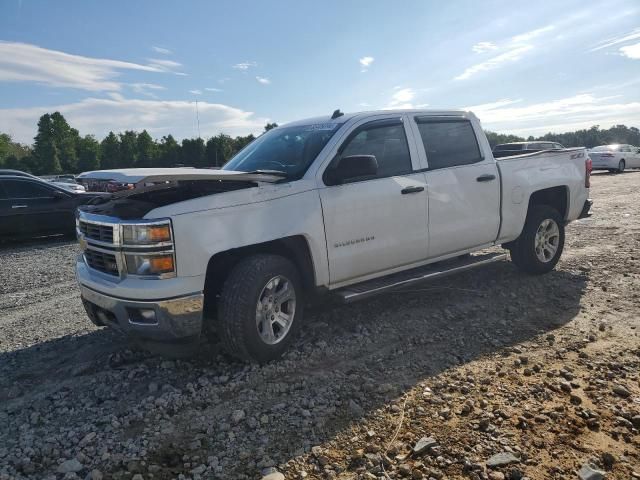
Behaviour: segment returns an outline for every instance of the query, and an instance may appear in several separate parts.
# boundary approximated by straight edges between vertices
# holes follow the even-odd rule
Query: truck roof
[[[338,117],[333,119],[331,114],[324,116],[311,117],[286,123],[280,127],[286,127],[325,123],[331,123],[340,124],[356,118],[383,114],[419,114],[429,116],[461,116],[476,117],[471,111],[457,110],[418,109],[391,109],[389,110],[377,110],[357,112],[345,113]]]

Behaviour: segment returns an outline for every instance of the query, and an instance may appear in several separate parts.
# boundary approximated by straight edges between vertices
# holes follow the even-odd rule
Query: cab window
[[[340,150],[340,157],[356,155],[375,155],[378,165],[378,171],[377,178],[387,177],[406,174],[412,171],[411,159],[404,127],[400,120],[383,120],[369,123],[357,128],[344,143]]]
[[[53,198],[53,191],[50,187],[34,182],[26,180],[4,180],[2,183],[8,199],[18,199]]]
[[[417,125],[423,142],[430,170],[473,164],[483,160],[473,128],[470,121],[462,119],[431,119],[427,118],[416,118]]]

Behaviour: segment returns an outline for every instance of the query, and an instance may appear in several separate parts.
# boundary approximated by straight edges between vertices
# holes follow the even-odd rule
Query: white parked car
[[[614,172],[622,173],[627,168],[640,168],[640,148],[631,145],[621,144],[613,144],[594,147],[587,152],[592,160],[593,170],[607,170]]]
[[[49,182],[60,187],[66,190],[72,191],[75,192],[85,192],[86,190],[84,186],[77,183],[66,182],[58,181],[51,181]]]
[[[115,327],[133,337],[172,342],[195,341],[203,332],[216,329],[230,353],[248,361],[265,362],[282,355],[301,326],[305,304],[312,298],[326,294],[347,303],[392,289],[502,260],[506,255],[485,250],[498,244],[509,250],[517,268],[536,275],[554,269],[563,249],[566,223],[588,215],[590,162],[584,148],[537,152],[495,160],[478,119],[470,112],[405,110],[333,115],[299,121],[270,130],[243,149],[220,170],[190,169],[138,169],[118,171],[128,183],[156,185],[115,193],[103,203],[80,208],[78,219],[78,236],[82,251],[75,268],[85,309],[94,324]]]

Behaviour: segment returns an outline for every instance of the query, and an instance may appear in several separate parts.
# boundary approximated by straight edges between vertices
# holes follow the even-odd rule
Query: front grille
[[[96,270],[112,275],[118,276],[119,272],[116,257],[114,254],[94,250],[89,248],[84,251],[85,260],[88,266]]]
[[[113,226],[111,225],[105,225],[90,223],[83,221],[79,221],[79,227],[81,232],[87,239],[91,239],[103,242],[112,244],[114,243]]]

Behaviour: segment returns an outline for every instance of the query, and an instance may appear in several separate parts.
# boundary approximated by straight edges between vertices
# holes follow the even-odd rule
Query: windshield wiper
[[[264,170],[260,169],[258,170],[248,171],[243,173],[254,174],[261,174],[277,176],[284,178],[286,178],[289,176],[286,172],[278,170]]]

